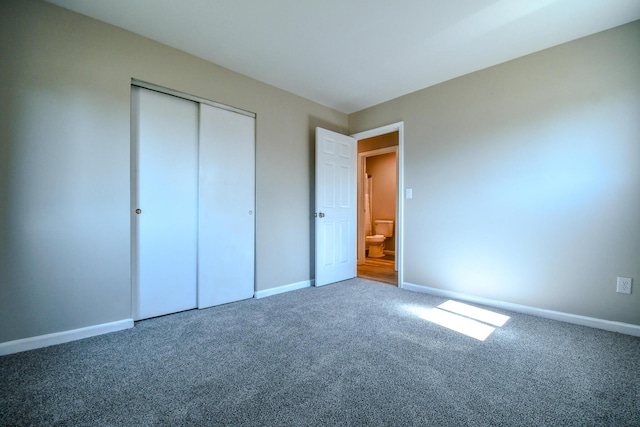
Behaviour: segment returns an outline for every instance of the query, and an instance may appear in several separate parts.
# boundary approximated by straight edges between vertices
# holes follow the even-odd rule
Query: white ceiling
[[[222,66],[346,113],[351,113],[435,84],[584,36],[640,19],[640,0],[253,0],[47,0],[52,3],[125,29],[187,52]]]

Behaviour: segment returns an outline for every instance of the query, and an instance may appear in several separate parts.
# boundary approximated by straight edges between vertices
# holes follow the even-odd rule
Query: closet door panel
[[[198,307],[201,308],[254,297],[255,205],[255,119],[241,114],[202,104],[200,110],[199,221],[198,252]]]
[[[198,104],[187,100],[132,86],[132,153],[133,209],[139,208],[142,212],[133,216],[133,315],[136,320],[172,313],[196,307],[198,160]]]

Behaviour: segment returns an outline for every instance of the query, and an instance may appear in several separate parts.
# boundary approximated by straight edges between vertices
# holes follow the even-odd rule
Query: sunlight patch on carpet
[[[510,317],[508,316],[493,312],[489,310],[483,309],[459,302],[451,300],[449,300],[444,303],[440,304],[438,308],[454,313],[470,318],[495,326],[500,327],[504,325],[508,321]]]
[[[496,327],[503,326],[510,317],[454,301],[450,300],[434,308],[430,308],[417,306],[405,306],[404,309],[408,312],[420,318],[462,334],[481,341],[485,340],[495,331]]]

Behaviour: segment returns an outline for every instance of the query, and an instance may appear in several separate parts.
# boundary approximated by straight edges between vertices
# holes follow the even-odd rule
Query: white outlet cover
[[[631,294],[632,282],[632,278],[622,277],[617,277],[617,286],[616,290],[618,293]]]

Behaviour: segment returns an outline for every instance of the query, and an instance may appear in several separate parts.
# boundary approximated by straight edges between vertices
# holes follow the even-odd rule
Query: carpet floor
[[[323,287],[304,289],[257,300],[253,299],[202,310],[194,310],[137,322],[134,328],[56,346],[0,357],[0,425],[130,426],[145,425],[310,426],[330,425],[539,426],[640,426],[640,338],[499,310],[490,310],[510,318],[482,341],[427,320],[421,313],[436,312],[445,299],[409,291],[363,279],[354,279]]]

